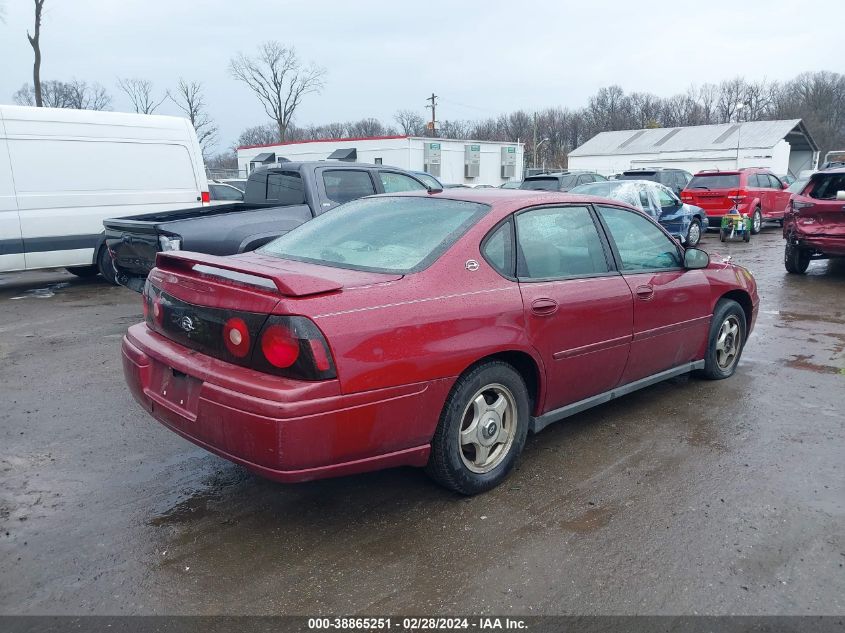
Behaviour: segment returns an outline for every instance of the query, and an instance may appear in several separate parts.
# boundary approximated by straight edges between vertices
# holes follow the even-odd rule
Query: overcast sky
[[[220,129],[219,149],[231,144],[243,129],[268,120],[255,97],[227,73],[228,60],[239,51],[251,53],[258,42],[274,39],[297,48],[301,58],[327,68],[326,86],[321,94],[307,96],[295,118],[298,125],[376,117],[389,124],[396,109],[414,109],[427,116],[424,99],[433,91],[441,96],[438,120],[482,118],[521,108],[530,110],[553,106],[579,107],[600,87],[618,83],[627,91],[649,91],[664,97],[683,91],[692,83],[715,82],[741,74],[750,79],[786,80],[803,71],[845,70],[838,50],[845,18],[845,1],[741,0],[686,3],[676,1],[617,1],[565,2],[428,0],[424,2],[329,0],[46,0],[42,29],[42,80],[74,78],[102,83],[113,97],[113,110],[129,110],[130,104],[115,86],[117,76],[151,79],[160,92],[175,86],[179,76],[205,83],[209,110]],[[0,0],[5,7],[5,23],[0,22],[0,103],[12,103],[12,94],[32,77],[32,52],[25,35],[33,20],[33,0]],[[177,114],[173,104],[164,104],[159,113]]]

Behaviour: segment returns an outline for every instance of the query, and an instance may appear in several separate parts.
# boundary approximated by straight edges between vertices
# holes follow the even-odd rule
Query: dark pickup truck
[[[368,164],[322,162],[290,162],[254,170],[248,179],[243,202],[197,207],[104,221],[107,246],[113,262],[117,282],[138,292],[142,292],[147,275],[155,264],[156,254],[161,251],[185,250],[216,255],[229,255],[254,250],[305,222],[345,202],[372,194],[428,189],[417,177],[400,169]]]

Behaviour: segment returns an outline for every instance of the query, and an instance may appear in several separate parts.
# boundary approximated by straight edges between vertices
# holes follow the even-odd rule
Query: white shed
[[[258,165],[275,163],[281,158],[296,161],[326,160],[330,159],[381,164],[413,171],[427,171],[446,184],[483,184],[497,186],[505,182],[522,180],[524,147],[522,143],[512,143],[405,136],[376,137],[299,141],[268,145],[238,147],[237,152],[239,169],[243,174]]]
[[[568,168],[594,171],[607,176],[630,169],[641,167],[676,167],[693,173],[706,169],[735,169],[741,167],[764,167],[779,175],[790,174],[797,177],[801,171],[816,168],[818,161],[818,148],[801,120],[760,121],[670,128],[615,131],[600,133],[570,153]]]

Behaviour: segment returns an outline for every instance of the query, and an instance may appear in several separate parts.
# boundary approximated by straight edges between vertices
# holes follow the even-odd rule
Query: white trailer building
[[[289,142],[269,145],[239,147],[237,151],[239,172],[247,173],[257,166],[277,163],[281,158],[293,161],[335,160],[381,164],[411,171],[426,171],[447,184],[481,184],[497,186],[505,182],[522,180],[524,147],[522,143],[509,143],[406,136],[388,136]]]
[[[629,169],[647,167],[670,167],[683,169],[693,173],[706,169],[732,170],[742,167],[764,167],[779,175],[789,174],[797,177],[802,170],[816,169],[818,161],[818,148],[800,119],[794,119],[669,128],[615,131],[600,133],[570,153],[568,161],[568,168],[594,171],[607,176]]]

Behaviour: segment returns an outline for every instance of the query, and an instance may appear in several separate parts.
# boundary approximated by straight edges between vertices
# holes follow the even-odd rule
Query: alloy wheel
[[[508,388],[501,384],[496,383],[485,386],[476,392],[465,409],[462,418],[461,428],[458,438],[461,458],[466,468],[475,473],[483,474],[491,471],[503,461],[510,450],[516,434],[517,410],[514,396]]]
[[[718,332],[716,339],[716,361],[719,367],[723,370],[729,370],[737,360],[739,352],[741,348],[741,340],[742,336],[741,329],[737,316],[731,314],[722,324]]]

